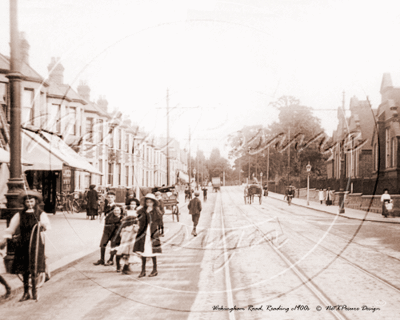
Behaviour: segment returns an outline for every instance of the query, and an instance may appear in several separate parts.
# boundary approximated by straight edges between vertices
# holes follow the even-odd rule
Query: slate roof
[[[47,87],[47,83],[45,82],[43,77],[38,73],[29,65],[22,61],[21,66],[21,74],[26,77],[28,78],[37,80],[39,82],[43,82]],[[10,64],[9,57],[4,55],[0,53],[0,73],[4,73],[9,71],[10,69]]]

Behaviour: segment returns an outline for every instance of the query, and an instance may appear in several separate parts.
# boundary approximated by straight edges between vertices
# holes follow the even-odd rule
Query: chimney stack
[[[50,64],[48,66],[49,78],[50,82],[53,82],[57,84],[62,85],[64,81],[63,80],[63,76],[64,68],[60,62],[59,63],[60,59],[58,58],[52,57],[51,60]]]
[[[97,102],[97,105],[105,112],[107,112],[108,105],[108,101],[106,100],[104,96],[100,96]]]
[[[22,63],[29,64],[29,52],[30,46],[25,36],[25,32],[20,32],[20,58]]]
[[[89,86],[88,86],[86,82],[83,81],[82,80],[77,88],[78,94],[87,101],[90,102],[90,91],[91,91]]]

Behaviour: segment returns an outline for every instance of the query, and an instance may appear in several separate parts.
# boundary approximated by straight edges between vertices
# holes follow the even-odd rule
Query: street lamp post
[[[261,187],[262,185],[262,181],[263,173],[261,171],[260,175]]]
[[[7,220],[7,227],[13,215],[22,209],[18,199],[20,193],[24,187],[24,181],[22,178],[21,153],[21,86],[22,76],[20,70],[21,66],[20,57],[20,42],[18,29],[17,12],[17,0],[10,0],[10,43],[11,47],[10,58],[10,72],[5,76],[9,79],[10,101],[10,137],[12,137],[10,140],[10,177],[7,183],[8,189],[6,196],[7,200],[7,208],[1,212],[1,218]],[[8,241],[7,250],[7,255],[12,254],[15,249],[11,241]]]
[[[312,166],[311,167],[310,162],[308,162],[307,166],[306,164],[307,176],[307,206],[309,206],[309,178]]]

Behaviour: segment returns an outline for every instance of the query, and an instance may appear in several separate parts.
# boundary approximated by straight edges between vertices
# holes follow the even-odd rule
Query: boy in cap
[[[121,216],[121,211],[118,215],[118,209],[115,213],[116,204],[115,203],[115,194],[112,190],[107,193],[107,203],[104,210],[105,218],[105,223],[102,237],[100,245],[101,251],[101,256],[99,260],[93,264],[96,265],[105,265],[105,253],[108,242],[112,240],[114,235],[118,229],[120,225],[122,217]],[[106,265],[112,265],[115,252],[112,250],[110,254],[110,257]]]
[[[196,229],[197,226],[199,221],[200,213],[202,209],[202,207],[200,199],[198,198],[200,194],[197,190],[194,194],[195,196],[195,198],[191,200],[190,201],[188,206],[189,212],[192,216],[193,226],[192,236],[197,236]]]

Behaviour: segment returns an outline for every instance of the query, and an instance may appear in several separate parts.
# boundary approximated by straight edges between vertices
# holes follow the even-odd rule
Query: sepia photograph
[[[400,1],[386,0],[0,0],[0,320],[12,320],[264,320],[399,320],[400,316],[400,46]]]

